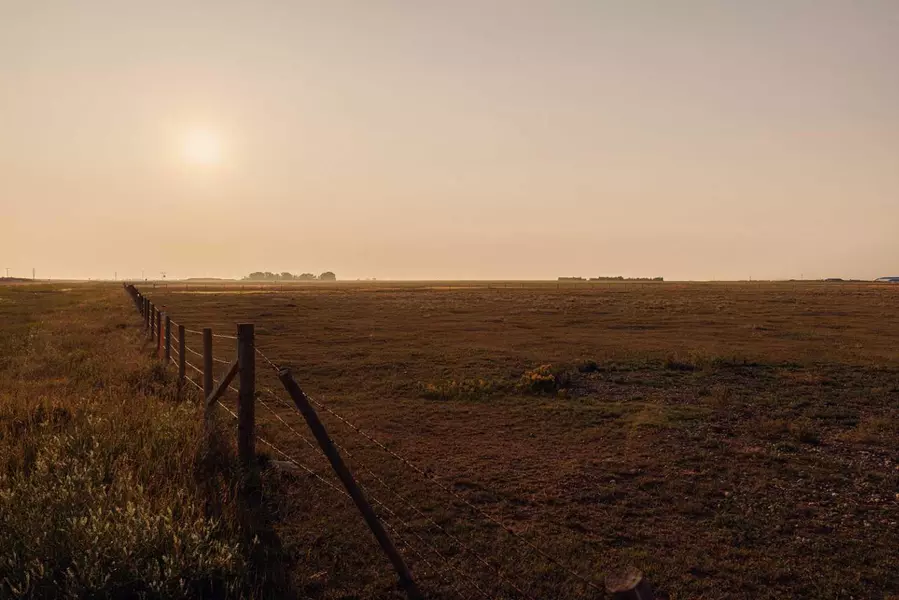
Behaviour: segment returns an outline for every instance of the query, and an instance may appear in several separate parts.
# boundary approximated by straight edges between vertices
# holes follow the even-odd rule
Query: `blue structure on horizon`
[[[893,277],[882,277],[875,280],[875,282],[897,283],[899,283],[899,276],[895,276]]]

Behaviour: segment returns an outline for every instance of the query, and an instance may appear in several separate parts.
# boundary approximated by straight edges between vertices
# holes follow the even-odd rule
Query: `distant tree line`
[[[665,281],[663,277],[644,278],[638,277],[630,277],[626,278],[622,276],[601,276],[599,277],[593,277],[589,278],[589,281],[654,281],[658,282]],[[587,279],[583,277],[558,277],[558,281],[587,281]]]
[[[297,275],[287,272],[276,273],[270,272],[252,272],[242,280],[261,281],[286,281],[290,280],[307,281],[313,281],[317,280],[324,281],[336,281],[336,276],[334,272],[326,271],[317,276],[311,273],[304,273]]]

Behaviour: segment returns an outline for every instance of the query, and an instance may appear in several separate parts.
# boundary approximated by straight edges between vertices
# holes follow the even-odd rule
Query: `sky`
[[[440,1],[227,2],[0,0],[0,259],[11,275],[61,278],[232,277],[255,271],[336,272],[340,279],[553,279],[559,276],[664,276],[667,280],[899,276],[899,5],[896,0],[742,0]]]

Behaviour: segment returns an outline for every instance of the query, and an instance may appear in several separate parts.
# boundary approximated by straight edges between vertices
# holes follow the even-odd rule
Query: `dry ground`
[[[599,583],[608,569],[630,563],[644,570],[664,598],[876,598],[899,594],[899,403],[899,286],[852,284],[372,284],[143,288],[187,327],[210,326],[231,334],[237,321],[256,323],[258,346],[277,363],[291,365],[304,389],[430,472],[456,492],[574,570]],[[350,462],[370,491],[412,526],[410,532],[394,521],[399,533],[436,568],[443,561],[421,545],[423,539],[455,562],[445,578],[476,598],[481,594],[457,572],[472,573],[478,586],[490,595],[517,597],[521,594],[409,509],[365,471],[367,467],[479,553],[501,563],[503,576],[531,597],[597,597],[597,592],[374,448],[330,415],[322,414],[335,439],[354,453]],[[387,565],[349,505],[314,479],[295,481],[276,479],[270,499],[280,518],[279,532],[295,557],[295,584],[311,597],[386,597],[395,586]],[[262,435],[325,475],[324,463],[267,410],[259,410]],[[458,595],[408,548],[406,553],[425,590],[440,597]],[[262,394],[284,420],[303,432],[301,418]],[[232,341],[216,339],[218,356],[233,357]],[[264,388],[280,389],[260,362]],[[537,369],[537,385],[521,377]]]
[[[211,325],[220,334],[234,334],[236,321],[256,323],[258,347],[277,363],[291,366],[304,390],[425,469],[429,475],[572,570],[601,585],[605,572],[625,563],[642,568],[663,598],[882,598],[899,594],[899,444],[899,286],[844,284],[515,284],[346,284],[273,286],[145,286],[141,289],[192,330]],[[397,514],[381,513],[403,539],[399,544],[429,597],[488,597],[595,598],[601,594],[364,440],[330,414],[321,414],[334,439],[353,454],[348,462],[369,491]],[[400,598],[388,565],[351,505],[318,479],[265,471],[266,500],[289,558],[295,594],[312,598]],[[266,392],[285,398],[271,372],[260,359],[259,434],[327,478],[327,465],[297,436],[306,432],[301,417]],[[500,569],[501,577],[434,527],[432,520]],[[223,360],[234,357],[233,339],[216,338],[216,355]],[[398,491],[423,511],[423,519],[389,490]],[[199,350],[201,341],[191,333],[187,343]],[[261,444],[261,453],[282,458]]]

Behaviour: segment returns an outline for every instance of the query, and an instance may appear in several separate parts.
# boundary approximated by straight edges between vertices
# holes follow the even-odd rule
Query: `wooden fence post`
[[[164,323],[165,325],[164,357],[166,367],[169,363],[171,358],[171,321],[170,316],[166,314]]]
[[[213,390],[213,349],[212,328],[203,328],[203,392],[204,398],[208,398]]]
[[[238,324],[237,331],[237,351],[239,374],[238,423],[238,455],[241,462],[245,467],[253,464],[255,453],[255,358],[254,324]]]
[[[153,333],[155,326],[155,318],[156,310],[154,305],[151,301],[149,304],[148,326],[147,333],[148,338],[151,340],[153,339]]]
[[[383,551],[390,561],[399,576],[401,585],[405,588],[409,600],[419,600],[421,596],[410,571],[403,558],[398,552],[389,536],[333,444],[327,431],[303,392],[294,379],[289,369],[281,368],[278,374],[279,379],[303,416],[322,450],[371,530]]]
[[[185,333],[185,326],[180,324],[178,326],[178,348],[179,352],[178,361],[178,374],[179,388],[183,383],[186,372],[186,366]]]

